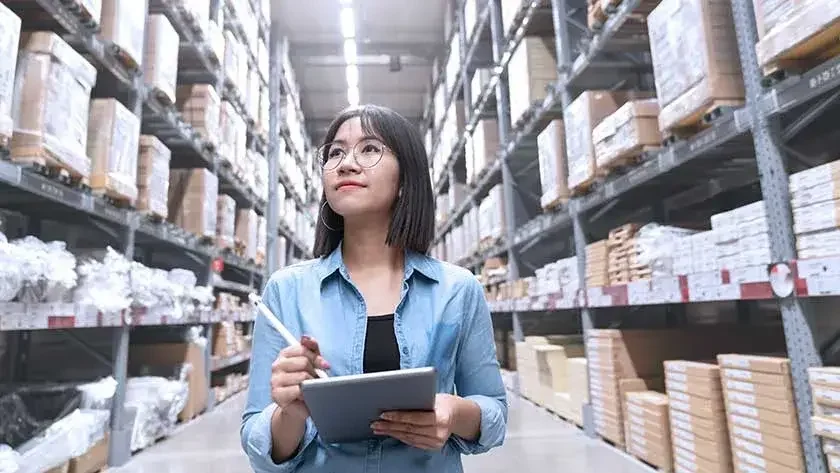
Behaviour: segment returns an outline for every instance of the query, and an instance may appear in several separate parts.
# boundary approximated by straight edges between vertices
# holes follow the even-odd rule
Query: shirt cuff
[[[315,438],[317,431],[310,417],[306,419],[305,431],[297,450],[294,456],[279,464],[272,461],[272,443],[271,422],[274,411],[279,407],[272,402],[254,418],[247,444],[248,448],[247,454],[256,473],[291,473],[295,471],[303,459],[306,450]]]
[[[458,450],[463,454],[471,455],[484,453],[497,446],[501,445],[504,439],[505,428],[506,422],[499,401],[489,397],[481,395],[465,396],[464,399],[470,400],[476,403],[479,407],[481,412],[480,431],[478,439],[474,441],[468,441],[455,435],[450,438]]]

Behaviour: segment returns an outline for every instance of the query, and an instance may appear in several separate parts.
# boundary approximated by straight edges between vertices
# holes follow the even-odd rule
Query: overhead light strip
[[[341,0],[342,7],[339,14],[339,19],[341,31],[344,41],[343,47],[344,51],[344,56],[346,63],[347,99],[350,106],[358,106],[360,101],[358,57],[357,45],[355,39],[356,35],[355,16],[351,0]]]

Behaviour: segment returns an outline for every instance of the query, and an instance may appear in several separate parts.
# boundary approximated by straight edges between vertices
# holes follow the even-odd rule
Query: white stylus
[[[281,335],[290,346],[296,346],[301,344],[263,302],[261,297],[251,292],[248,297],[252,305],[259,310],[262,314]],[[326,372],[319,368],[315,368],[315,374],[320,378],[327,378],[329,377]]]

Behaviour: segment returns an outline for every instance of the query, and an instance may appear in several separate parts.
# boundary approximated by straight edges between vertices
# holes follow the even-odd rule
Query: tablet
[[[365,374],[313,379],[305,381],[301,384],[302,393],[320,437],[327,443],[339,443],[361,441],[376,437],[370,426],[383,412],[395,410],[432,411],[434,407],[437,388],[436,372],[434,367],[426,367]]]

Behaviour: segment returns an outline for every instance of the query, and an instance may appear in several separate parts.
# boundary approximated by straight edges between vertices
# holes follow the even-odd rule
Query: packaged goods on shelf
[[[509,82],[516,85],[510,88],[510,111],[511,121],[515,124],[521,120],[526,112],[534,103],[543,101],[548,93],[548,88],[557,80],[556,57],[553,38],[524,37],[512,54],[508,66],[508,72]]]
[[[661,141],[661,135],[658,124],[659,105],[656,99],[630,100],[614,113],[603,119],[592,131],[592,139],[595,149],[597,169],[609,169],[615,166],[630,164],[646,150],[657,148]]]
[[[256,123],[259,117],[260,111],[260,80],[255,69],[249,67],[247,75],[247,85],[244,99],[247,117],[253,122]]]
[[[538,152],[539,166],[542,195],[540,200],[541,206],[545,209],[553,208],[567,199],[570,195],[567,182],[567,170],[565,146],[565,128],[562,120],[557,119],[549,122],[545,129],[538,135]]]
[[[243,46],[238,40],[232,31],[224,30],[225,42],[224,69],[225,80],[232,85],[237,95],[241,96],[245,88],[247,80],[247,56]],[[245,70],[242,70],[244,65]]]
[[[569,396],[570,414],[569,420],[571,420],[581,427],[583,424],[583,406],[589,403],[589,387],[587,361],[583,356],[576,358],[569,358],[567,361],[567,369],[568,379],[567,383]]]
[[[566,392],[566,366],[568,358],[582,356],[584,349],[581,336],[575,335],[563,336],[559,334],[549,336],[528,336],[521,342],[516,342],[516,363],[520,378],[522,395],[543,406],[547,407],[552,404],[555,392]]]
[[[446,89],[442,82],[436,90],[434,96],[434,120],[435,128],[440,128],[441,124],[444,119],[446,115]]]
[[[814,415],[811,420],[816,435],[820,436],[823,451],[826,456],[831,471],[836,471],[840,465],[840,419],[838,419],[838,409],[840,409],[840,369],[836,367],[813,367],[808,370],[809,380],[814,402]],[[790,442],[797,442],[796,438]]]
[[[152,88],[155,93],[162,94],[169,103],[176,103],[176,95],[179,49],[172,46],[180,43],[179,35],[167,18],[164,14],[149,14],[146,23],[146,41],[145,55],[143,63],[143,75],[146,86]]]
[[[207,33],[209,29],[209,24],[212,23],[209,16],[211,0],[179,0],[178,3],[182,4],[188,15],[192,20],[192,22],[198,25],[200,31]],[[219,13],[220,21],[223,15],[221,7]]]
[[[216,243],[216,246],[220,248],[233,248],[234,244],[236,216],[236,202],[231,196],[220,194],[217,199]]]
[[[226,39],[224,34],[223,21],[221,17],[219,21],[207,21],[207,26],[206,33],[207,41],[210,47],[209,50],[212,55],[211,59],[220,64],[224,64],[225,59]],[[220,10],[219,17],[223,15]]]
[[[729,425],[733,460],[737,470],[758,466],[770,469],[787,469],[791,471],[804,471],[804,460],[790,373],[790,361],[786,358],[729,354],[722,354],[717,357],[721,368],[722,383]]]
[[[137,173],[137,186],[138,194],[136,206],[138,210],[156,218],[163,220],[167,219],[168,211],[169,167],[172,152],[156,137],[151,135],[140,135]]]
[[[229,161],[236,175],[245,176],[244,171],[241,163],[244,161],[247,148],[246,142],[247,136],[247,126],[244,120],[236,110],[234,105],[228,101],[223,101],[221,107],[221,123],[220,121],[221,132],[220,155],[222,159]]]
[[[176,379],[169,379],[161,377],[144,377],[128,378],[125,402],[126,407],[133,408],[136,412],[130,445],[132,452],[151,446],[159,439],[169,435],[175,427],[179,414],[187,403],[189,392],[189,387],[184,375]]]
[[[291,197],[287,197],[285,201],[284,221],[288,227],[293,228],[296,220],[297,206],[295,202]]]
[[[140,129],[140,119],[114,98],[91,100],[88,127],[87,152],[91,160],[92,169],[90,179],[90,186],[94,191],[101,192],[119,201],[128,202],[133,206],[138,196],[137,181],[138,157]]]
[[[717,238],[716,251],[719,269],[734,269],[767,264],[771,261],[770,251],[769,230],[764,202],[760,201],[712,216],[711,220],[712,228]]]
[[[471,105],[475,107],[486,84],[488,84],[492,75],[492,70],[489,68],[477,68],[473,76],[471,82]]]
[[[768,2],[756,1],[762,6],[755,10],[760,36],[756,48],[759,65],[771,71],[778,67],[798,62],[813,65],[819,64],[836,56],[839,51],[835,42],[840,26],[840,3],[829,0],[815,0],[807,1],[781,0],[773,3],[779,4],[776,10],[768,11]]]
[[[633,455],[658,468],[671,469],[673,464],[673,457],[670,434],[670,425],[668,411],[669,399],[666,395],[653,391],[641,391],[626,393],[626,403],[627,419],[626,423],[627,449]]]
[[[169,221],[190,232],[202,238],[215,238],[217,218],[216,214],[218,191],[218,177],[207,169],[171,169],[168,202]]]
[[[605,118],[618,110],[627,95],[623,92],[595,91],[585,91],[569,105],[568,109],[564,115],[565,126],[566,152],[568,167],[568,186],[573,192],[587,188],[594,181],[596,168],[596,154],[592,136],[593,129]]]
[[[670,426],[673,443],[674,462],[679,471],[716,471],[726,473],[733,471],[729,434],[721,385],[720,369],[717,363],[709,363],[679,360],[671,360],[664,363],[666,388],[670,406]]]
[[[677,251],[679,242],[688,241],[686,237],[695,234],[695,230],[681,228],[650,223],[643,226],[636,232],[635,239],[636,253],[631,254],[630,270],[632,280],[653,278],[678,274],[674,269],[676,260],[682,254]],[[690,247],[686,253],[690,255]]]
[[[214,146],[218,146],[220,142],[221,101],[219,95],[213,86],[208,84],[191,84],[177,87],[177,107],[184,120],[196,130],[201,138]]]
[[[50,32],[35,32],[22,34],[22,49],[16,70],[13,112],[14,128],[11,150],[12,160],[19,162],[32,162],[44,164],[48,167],[66,169],[73,178],[88,178],[90,174],[90,160],[86,153],[87,144],[90,95],[97,76],[97,70],[57,35]]]
[[[600,287],[609,285],[608,264],[609,266],[609,248],[607,239],[587,244],[586,251],[586,283],[587,287]]]
[[[635,255],[637,248],[635,236],[641,225],[630,223],[621,226],[610,231],[608,236],[607,245],[609,249],[608,262],[609,285],[625,284],[631,281],[631,256]]]
[[[15,127],[12,118],[12,110],[14,95],[15,72],[18,49],[20,40],[21,19],[4,5],[0,4],[0,146],[8,148]]]
[[[101,29],[100,34],[104,40],[110,43],[118,49],[118,54],[126,60],[136,68],[143,67],[143,58],[147,5],[147,0],[128,1],[120,0],[102,0],[101,19]]]
[[[482,171],[488,168],[496,161],[499,148],[498,123],[496,119],[483,119],[478,121],[472,135],[473,161],[473,173],[467,176],[468,182],[475,183]]]
[[[501,185],[496,185],[490,191],[487,196],[479,205],[478,215],[479,225],[479,230],[478,234],[482,245],[490,245],[497,240],[503,237],[506,228],[503,190]]]
[[[443,194],[435,196],[436,202],[436,221],[438,226],[442,224],[447,220],[449,213],[449,198],[448,194]]]
[[[577,260],[574,256],[555,261],[535,270],[534,286],[532,287],[533,295],[537,295],[558,294],[564,297],[574,297],[580,286],[577,267]]]
[[[262,81],[267,84],[269,77],[269,51],[267,46],[264,42],[260,41],[258,44],[257,55],[257,71]]]
[[[257,242],[257,235],[258,225],[256,212],[252,209],[239,209],[237,212],[235,233],[237,245],[242,245],[242,256],[250,260],[256,260]]]
[[[482,228],[482,217],[480,206],[471,208],[464,217],[462,223],[464,234],[464,256],[472,255],[482,249],[482,230],[486,230],[492,233],[496,232],[496,227],[492,224],[486,228]]]
[[[30,235],[20,239],[7,242],[4,236],[0,245],[0,302],[14,301],[28,303],[51,302],[60,302],[67,299],[69,293],[77,287],[78,277],[75,270],[77,262],[73,254],[67,251],[65,242],[55,241],[46,243]]]
[[[838,254],[837,229],[840,224],[838,200],[840,202],[840,161],[834,161],[789,176],[790,188],[794,222],[794,231],[797,236],[797,249],[800,258],[812,258],[829,256]]]
[[[660,108],[659,121],[660,129],[664,132],[700,124],[705,114],[717,107],[743,104],[745,93],[730,2],[726,0],[664,0],[648,15],[648,26],[655,81]]]
[[[181,410],[177,412],[178,420],[185,422],[194,418],[203,412],[207,406],[208,382],[206,373],[205,348],[208,340],[201,336],[198,340],[178,343],[135,344],[130,346],[129,359],[129,370],[133,372],[155,371],[168,367],[175,367],[182,366],[189,367],[184,377],[187,389],[185,401]]]
[[[263,216],[258,216],[257,235],[257,240],[256,261],[260,266],[265,264],[267,244],[267,219]]]

